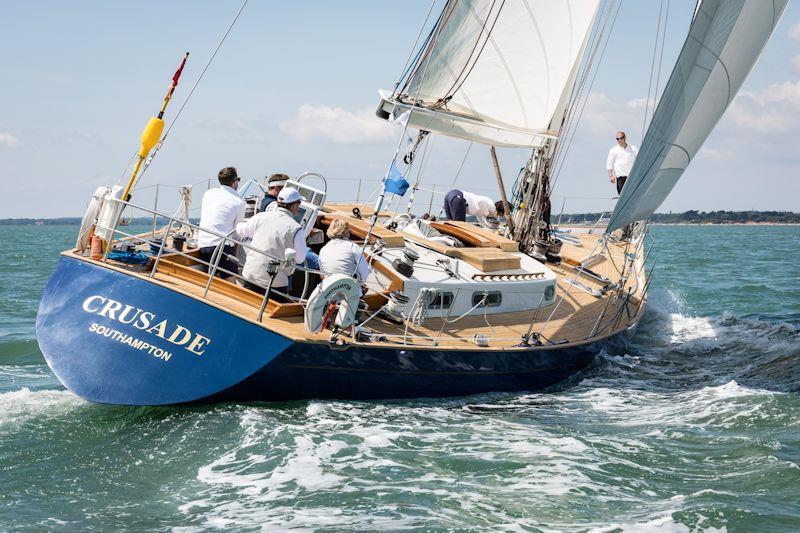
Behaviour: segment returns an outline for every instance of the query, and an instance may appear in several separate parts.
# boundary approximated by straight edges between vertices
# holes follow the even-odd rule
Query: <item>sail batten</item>
[[[581,61],[585,43],[594,21],[599,0],[566,0],[554,3],[547,0],[449,0],[426,48],[397,91],[381,103],[382,109],[391,108],[395,115],[409,106],[415,107],[408,125],[423,128],[422,120],[436,132],[494,145],[536,147],[552,137],[551,124],[565,93],[572,92],[574,66]],[[432,112],[440,115],[432,119]],[[476,123],[480,131],[474,133]]]
[[[652,215],[671,191],[733,99],[760,55],[789,0],[776,0],[768,3],[763,0],[703,0],[698,6],[686,40],[651,121],[636,160],[607,227],[609,232]]]

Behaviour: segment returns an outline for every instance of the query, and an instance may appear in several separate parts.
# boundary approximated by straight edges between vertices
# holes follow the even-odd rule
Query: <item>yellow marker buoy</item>
[[[164,129],[163,114],[171,98],[173,93],[189,55],[187,51],[178,69],[173,76],[172,83],[169,88],[157,117],[151,117],[144,129],[141,136],[141,143],[140,148],[137,154],[138,159],[121,198],[125,201],[129,201],[131,191],[137,179],[140,168],[152,149],[158,144]]]

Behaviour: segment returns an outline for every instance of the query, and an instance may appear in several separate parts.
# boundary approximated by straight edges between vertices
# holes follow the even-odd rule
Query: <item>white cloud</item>
[[[645,98],[643,97],[630,100],[625,104],[632,109],[643,109],[647,103],[648,110],[654,109],[658,101],[654,98]]]
[[[737,125],[760,132],[783,132],[795,127],[797,123],[796,117],[800,110],[800,81],[796,82],[787,81],[780,84],[774,84],[758,91],[743,91],[736,98],[728,110],[727,116]]]
[[[3,145],[9,148],[16,148],[19,144],[19,139],[13,135],[8,133],[0,132],[0,145]]]
[[[616,131],[625,131],[630,141],[637,145],[640,143],[640,139],[644,114],[645,97],[624,102],[613,100],[604,93],[600,92],[593,92],[588,95],[585,108],[578,127],[580,133],[603,138],[610,143],[609,147],[614,144],[613,136]],[[648,113],[652,112],[652,101]]]
[[[793,25],[789,30],[788,34],[789,38],[795,41],[800,43],[800,22],[798,22]]]
[[[351,112],[340,107],[318,106],[304,104],[298,108],[294,116],[280,124],[281,129],[297,141],[304,142],[310,142],[318,140],[328,141],[339,144],[366,144],[383,142],[395,137],[399,133],[389,125],[375,116],[373,110],[362,110]]]
[[[790,61],[792,66],[796,71],[800,72],[800,55],[795,55],[797,56],[792,57]]]
[[[721,162],[734,160],[735,154],[732,150],[724,149],[719,149],[708,147],[702,147],[699,153],[699,157],[706,158]]]

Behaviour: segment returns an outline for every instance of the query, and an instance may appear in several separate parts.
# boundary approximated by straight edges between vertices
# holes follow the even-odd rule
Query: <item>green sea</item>
[[[233,530],[323,530],[684,531],[800,531],[800,226],[655,226],[655,274],[648,311],[631,343],[605,350],[588,370],[547,392],[379,402],[323,401],[174,408],[131,408],[89,404],[65,390],[44,363],[33,331],[38,300],[60,250],[74,244],[77,227],[3,226],[0,230],[4,250],[0,267],[0,531]]]

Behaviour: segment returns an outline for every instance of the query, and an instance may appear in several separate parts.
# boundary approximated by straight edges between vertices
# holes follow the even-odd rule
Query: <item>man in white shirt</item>
[[[296,189],[288,187],[281,190],[277,198],[277,208],[266,212],[259,219],[252,236],[251,246],[266,253],[260,253],[248,249],[246,262],[242,272],[245,282],[245,287],[264,295],[269,284],[268,263],[272,260],[283,261],[286,249],[291,248],[295,250],[294,264],[303,264],[308,255],[312,255],[306,244],[306,236],[303,229],[293,217],[299,212],[302,198]],[[281,267],[273,279],[273,290],[283,293],[288,293],[289,277],[292,269]],[[278,295],[270,296],[277,301],[286,301],[286,299]]]
[[[486,225],[486,217],[496,217],[503,214],[504,210],[502,202],[494,202],[488,197],[474,194],[464,191],[454,189],[447,193],[444,200],[444,208],[447,219],[455,221],[465,221],[467,215],[471,215],[477,217],[481,225]]]
[[[610,149],[607,159],[606,165],[609,178],[611,183],[616,183],[617,191],[620,195],[625,182],[633,166],[636,157],[638,153],[638,148],[626,142],[626,134],[620,130],[615,136],[617,144]]]
[[[199,226],[223,235],[227,235],[235,230],[236,224],[244,219],[245,203],[238,195],[236,191],[240,179],[234,167],[226,167],[219,172],[218,179],[221,187],[208,190],[203,196]],[[201,259],[210,262],[216,249],[223,239],[217,235],[200,230],[198,234],[198,244]],[[238,273],[238,264],[233,258],[235,254],[234,246],[230,244],[225,244],[222,250],[222,256],[217,267],[232,273]],[[217,273],[224,278],[231,275],[218,269]]]
[[[356,280],[364,284],[369,274],[368,260],[363,256],[360,246],[354,242],[349,240],[350,234],[349,224],[342,220],[334,220],[330,225],[326,233],[330,240],[320,251],[319,258],[321,271],[326,275],[339,273],[351,276],[355,273]]]

